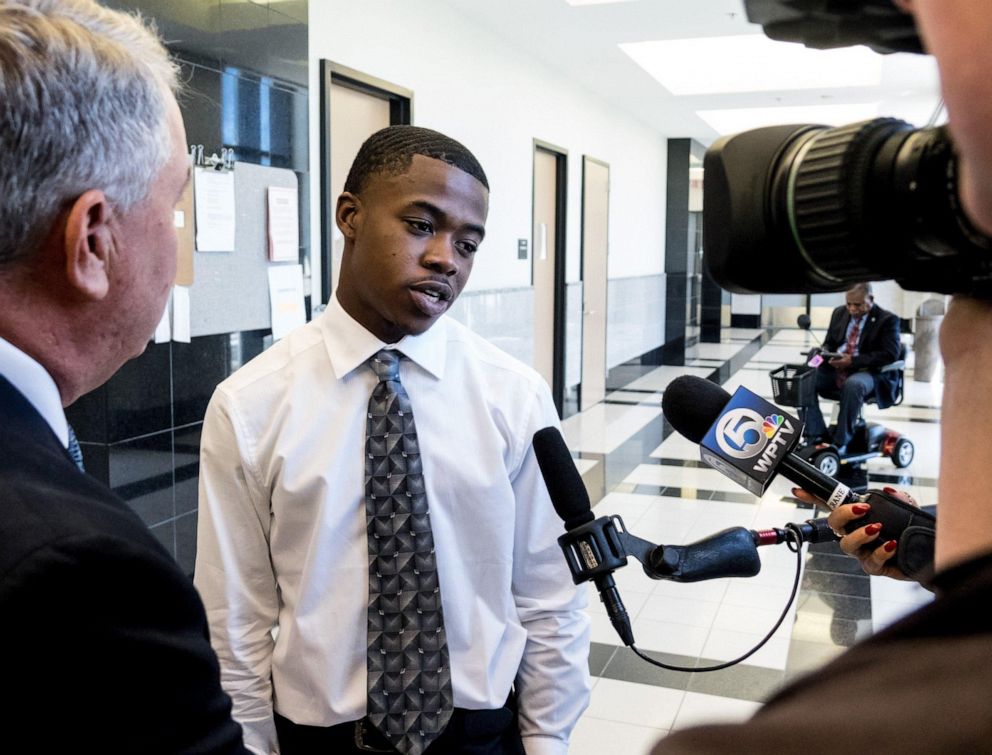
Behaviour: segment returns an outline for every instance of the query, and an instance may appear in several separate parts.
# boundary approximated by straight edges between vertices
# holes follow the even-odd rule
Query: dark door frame
[[[556,161],[555,234],[555,259],[553,277],[553,340],[552,395],[559,417],[563,413],[565,392],[566,258],[568,150],[540,139],[533,139],[532,155],[539,149],[554,156]],[[536,251],[535,240],[531,240],[531,286],[534,286],[534,264]],[[534,221],[534,176],[536,172],[532,156],[532,211],[531,227],[533,233]]]
[[[332,196],[330,158],[331,84],[338,85],[389,101],[390,108],[390,125],[411,125],[413,116],[413,91],[325,59],[320,60],[320,159],[321,171],[320,192],[321,268],[321,293],[324,298],[331,292],[332,242],[337,197]]]

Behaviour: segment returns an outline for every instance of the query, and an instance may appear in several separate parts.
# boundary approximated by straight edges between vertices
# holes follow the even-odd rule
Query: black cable
[[[789,533],[789,537],[786,541],[787,547],[795,552],[797,556],[797,564],[793,587],[785,608],[773,627],[762,640],[745,654],[733,660],[716,665],[704,667],[686,667],[667,664],[653,659],[644,654],[633,645],[629,647],[640,658],[653,665],[668,670],[687,672],[707,672],[721,670],[737,664],[751,656],[767,643],[785,620],[796,596],[799,588],[802,565],[802,551],[803,537],[797,525],[790,523],[783,528]]]

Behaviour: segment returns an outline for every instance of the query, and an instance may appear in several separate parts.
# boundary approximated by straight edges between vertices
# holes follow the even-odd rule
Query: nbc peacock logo
[[[773,414],[764,418],[762,425],[762,430],[767,439],[773,438],[780,428],[784,421],[784,417],[779,414]]]

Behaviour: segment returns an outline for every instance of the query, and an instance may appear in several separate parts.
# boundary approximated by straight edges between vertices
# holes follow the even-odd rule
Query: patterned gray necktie
[[[70,424],[68,427],[68,443],[67,450],[72,459],[81,472],[85,472],[81,447],[73,429]]]
[[[409,397],[399,379],[399,353],[382,349],[369,363],[379,380],[369,400],[366,449],[366,505],[369,558],[368,654],[368,718],[401,753],[419,755],[444,730],[453,709],[453,697],[434,546],[418,441]]]

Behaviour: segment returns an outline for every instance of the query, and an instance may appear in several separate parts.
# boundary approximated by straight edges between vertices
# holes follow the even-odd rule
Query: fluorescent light
[[[623,2],[629,2],[633,0],[565,0],[565,2],[572,6],[585,6],[592,5],[609,4]]]
[[[734,133],[753,128],[772,125],[809,123],[835,126],[878,117],[891,117],[903,120],[917,127],[921,127],[929,123],[937,106],[934,98],[918,97],[910,100],[822,105],[698,110],[696,114],[721,135]],[[946,122],[946,117],[937,117],[936,124]]]
[[[697,110],[697,115],[721,135],[734,133],[763,126],[807,123],[834,126],[878,117],[878,103],[862,103],[855,104],[813,106],[746,108],[710,110]]]
[[[783,90],[796,90],[867,86],[877,86],[881,82],[882,56],[864,47],[841,48],[830,50],[812,50],[799,44],[773,41],[762,35],[731,36],[653,41],[619,44],[621,49],[673,94],[686,95]]]

